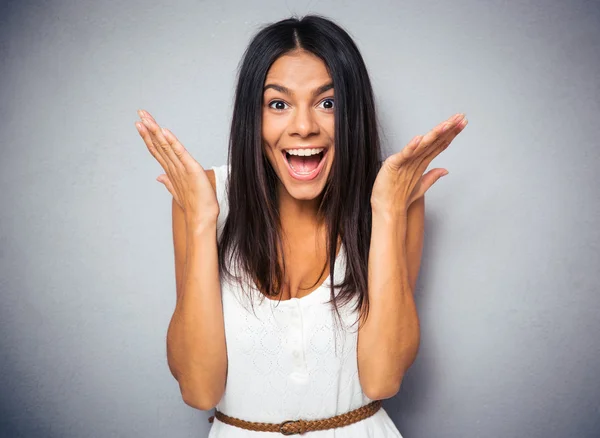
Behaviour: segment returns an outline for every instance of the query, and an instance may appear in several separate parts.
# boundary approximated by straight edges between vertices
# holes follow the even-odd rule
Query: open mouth
[[[325,162],[325,157],[327,154],[328,149],[326,148],[318,153],[306,156],[302,156],[288,153],[287,151],[282,151],[282,154],[292,177],[302,180],[309,180],[315,178],[320,172]]]

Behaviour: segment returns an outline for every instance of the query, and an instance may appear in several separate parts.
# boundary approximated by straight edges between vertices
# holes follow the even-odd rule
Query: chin
[[[311,187],[299,187],[295,185],[290,187],[288,184],[284,184],[286,190],[291,197],[299,201],[309,201],[313,200],[317,198],[323,193],[323,187],[319,183],[318,187],[316,184]]]

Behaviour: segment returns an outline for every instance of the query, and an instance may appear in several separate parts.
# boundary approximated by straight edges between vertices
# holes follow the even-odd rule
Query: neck
[[[324,218],[318,216],[318,208],[323,195],[321,193],[317,198],[308,200],[299,200],[292,197],[283,186],[280,186],[278,199],[281,224],[284,229],[291,227],[303,227],[310,226],[318,228],[324,224]]]

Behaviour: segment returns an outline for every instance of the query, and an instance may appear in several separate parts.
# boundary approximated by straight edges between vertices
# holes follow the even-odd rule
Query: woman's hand
[[[203,168],[189,153],[170,130],[160,127],[147,111],[139,110],[138,114],[142,121],[135,123],[137,129],[151,154],[159,163],[166,173],[159,176],[157,180],[165,185],[168,191],[172,194],[174,199],[185,212],[186,220],[198,223],[207,220],[216,220],[219,212],[218,200]]]
[[[423,196],[428,189],[441,177],[448,173],[445,169],[435,168],[422,175],[432,160],[445,149],[464,128],[468,122],[463,113],[456,115],[441,123],[424,136],[416,136],[399,152],[388,157],[383,164],[374,183],[371,199],[371,204],[373,211],[380,211],[389,214],[406,216],[408,208],[412,202]]]

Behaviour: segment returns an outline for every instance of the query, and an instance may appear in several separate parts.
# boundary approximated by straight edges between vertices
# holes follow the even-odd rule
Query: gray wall
[[[466,112],[470,125],[432,165],[451,171],[428,192],[425,245],[417,293],[422,326],[422,347],[397,396],[383,403],[405,438],[500,437],[600,437],[600,226],[599,173],[600,157],[600,4],[591,1],[547,2],[416,1],[206,2],[66,1],[6,1],[1,5],[0,88],[0,435],[10,437],[206,437],[210,412],[197,411],[184,404],[166,363],[165,336],[175,300],[169,192],[154,179],[162,170],[147,151],[134,126],[137,108],[146,108],[177,134],[204,167],[224,163],[236,68],[247,42],[261,24],[309,11],[328,15],[349,30],[365,56],[377,96],[387,151],[395,151],[454,112]]]

